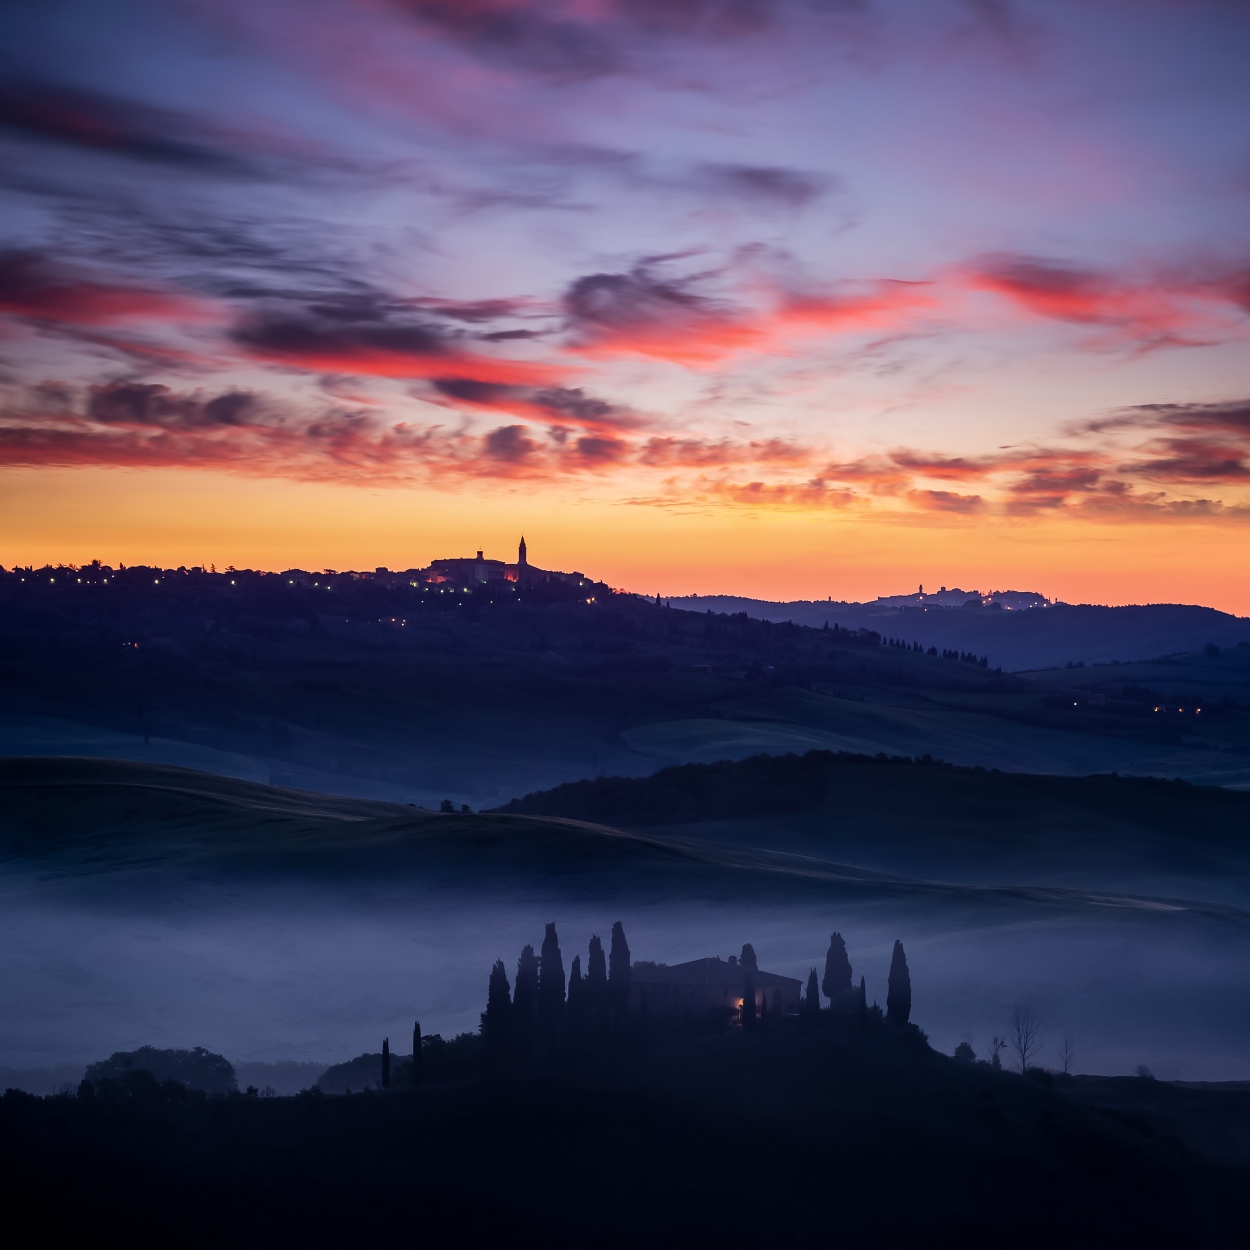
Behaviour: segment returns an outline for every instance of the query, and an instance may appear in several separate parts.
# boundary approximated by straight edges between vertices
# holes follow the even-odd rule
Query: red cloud
[[[34,321],[76,326],[96,326],[136,320],[157,318],[187,320],[203,318],[206,314],[206,306],[185,297],[152,289],[102,281],[31,251],[9,250],[0,252],[0,311]]]
[[[313,372],[351,373],[398,379],[457,377],[491,385],[553,386],[551,371],[545,366],[467,352],[459,347],[459,341],[437,328],[420,323],[356,314],[352,309],[258,313],[246,319],[233,333],[234,341],[258,360]]]
[[[643,419],[631,411],[589,395],[580,388],[550,386],[542,389],[482,381],[476,378],[434,377],[431,383],[435,393],[457,406],[507,413],[543,423],[597,430],[616,428],[632,428],[644,424]]]
[[[796,336],[824,333],[868,333],[901,326],[937,304],[932,288],[926,283],[884,281],[822,292],[801,292],[774,286],[757,290],[766,307],[757,310],[715,299],[695,292],[696,279],[672,281],[659,278],[648,267],[641,266],[628,273],[590,275],[577,280],[565,293],[564,304],[576,351],[585,356],[643,355],[695,368],[713,365],[742,352],[781,350]]]
[[[1119,336],[1150,345],[1191,344],[1227,336],[1230,328],[1226,310],[1229,304],[1249,310],[1244,274],[1214,281],[1204,278],[1140,280],[1030,257],[1010,255],[991,257],[963,272],[962,281],[973,289],[992,292],[1008,299],[1033,315],[1077,324],[1104,327]]]

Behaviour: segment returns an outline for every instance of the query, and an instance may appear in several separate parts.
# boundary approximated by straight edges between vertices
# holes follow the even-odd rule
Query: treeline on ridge
[[[741,760],[673,765],[646,777],[604,777],[568,783],[512,801],[496,810],[510,814],[564,817],[596,822],[607,821],[635,825],[676,824],[750,816],[793,813],[813,809],[827,796],[831,768],[853,765],[938,765],[931,757],[878,756],[814,749],[804,754],[756,755]]]

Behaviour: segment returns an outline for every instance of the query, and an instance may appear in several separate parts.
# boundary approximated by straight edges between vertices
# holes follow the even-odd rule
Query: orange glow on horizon
[[[861,600],[913,591],[920,583],[980,590],[1029,589],[1070,602],[1125,603],[1184,602],[1250,616],[1250,579],[1244,571],[1245,527],[1231,520],[1169,520],[1152,524],[1044,518],[880,517],[824,511],[657,505],[559,496],[510,484],[472,495],[260,480],[198,470],[10,470],[0,497],[0,565],[82,564],[96,557],[108,563],[265,568],[405,569],[484,548],[488,557],[512,561],[522,532],[537,567],[584,572],[615,587],[664,596],[719,594],[774,600]]]

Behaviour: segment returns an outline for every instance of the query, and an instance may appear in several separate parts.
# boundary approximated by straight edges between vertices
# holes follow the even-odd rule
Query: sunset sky
[[[399,569],[477,549],[511,559],[521,532],[539,566],[582,570],[632,590],[861,599],[927,585],[1033,589],[1078,602],[1201,602],[1250,615],[1250,5],[1237,0],[327,0],[12,0],[0,9],[0,167],[4,189],[0,274],[0,564],[84,561]]]

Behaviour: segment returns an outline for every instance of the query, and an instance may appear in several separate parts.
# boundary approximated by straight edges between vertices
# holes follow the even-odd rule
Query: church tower
[[[527,565],[527,548],[523,535],[520,540],[518,554],[518,571],[525,569]]]

